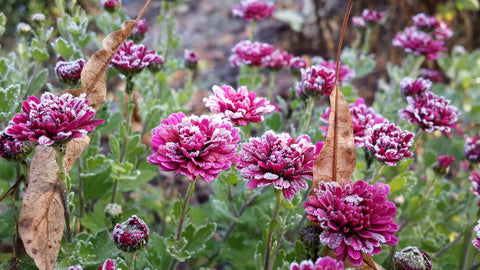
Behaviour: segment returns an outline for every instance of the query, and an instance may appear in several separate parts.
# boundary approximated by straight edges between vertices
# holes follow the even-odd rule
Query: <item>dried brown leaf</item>
[[[69,174],[73,166],[76,159],[80,157],[82,153],[88,146],[90,142],[90,138],[87,136],[82,136],[84,137],[72,139],[71,141],[67,143],[66,149],[65,162],[65,169],[67,174]]]
[[[29,185],[24,195],[19,221],[19,232],[24,244],[26,252],[34,259],[35,263],[40,270],[45,270],[54,269],[59,251],[64,229],[64,209],[61,194],[61,184],[57,176],[58,167],[55,158],[56,151],[53,148],[45,146],[37,146],[31,164]]]

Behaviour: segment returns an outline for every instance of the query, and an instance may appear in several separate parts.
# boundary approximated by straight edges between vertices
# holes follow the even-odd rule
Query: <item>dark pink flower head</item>
[[[130,37],[133,41],[138,42],[142,40],[144,38],[145,34],[149,28],[146,23],[146,20],[144,19],[140,19],[135,26],[130,35]]]
[[[400,84],[400,90],[403,96],[413,96],[427,92],[431,87],[432,83],[429,79],[419,78],[415,80],[409,77],[403,78]]]
[[[480,160],[480,141],[477,135],[473,135],[472,137],[466,136],[465,135],[464,151],[465,157],[469,160],[475,162],[479,162]]]
[[[443,81],[443,77],[441,73],[438,71],[431,69],[423,69],[421,75],[422,78],[427,79],[435,83],[441,82]]]
[[[232,125],[228,120],[224,120],[217,116],[197,116],[193,115],[188,117],[182,112],[178,112],[170,115],[167,119],[162,120],[161,124],[152,130],[151,149],[152,154],[146,158],[149,164],[158,165],[161,170],[168,171],[174,171],[185,175],[193,181],[198,176],[202,177],[205,181],[209,182],[217,178],[220,171],[230,168],[232,162],[237,161],[236,152],[240,140],[239,129],[232,127]]]
[[[289,65],[291,73],[296,76],[300,76],[301,74],[301,69],[306,68],[307,64],[304,58],[300,57],[296,56],[298,57],[292,57],[290,60]]]
[[[241,65],[247,65],[255,67],[262,66],[262,60],[265,56],[269,55],[275,50],[275,46],[266,43],[254,42],[253,43],[249,40],[244,40],[236,44],[232,50],[233,54],[231,55],[229,59],[231,63],[234,67]]]
[[[237,91],[229,85],[225,85],[221,87],[217,86],[213,86],[214,95],[203,99],[206,105],[211,111],[219,114],[228,119],[234,124],[244,126],[251,122],[254,123],[259,123],[263,121],[264,117],[263,115],[273,112],[276,108],[265,98],[257,97],[255,92],[249,92],[246,86],[239,87]]]
[[[109,259],[107,259],[104,263],[104,264],[98,267],[98,270],[116,270],[115,266],[115,262],[113,260]]]
[[[430,32],[437,28],[440,24],[438,20],[435,16],[429,16],[423,13],[415,14],[412,18],[414,25],[421,30]]]
[[[111,61],[111,65],[119,71],[127,76],[131,76],[138,73],[153,64],[158,65],[159,62],[163,64],[163,58],[157,54],[155,50],[148,50],[148,47],[141,44],[136,44],[131,40],[125,42],[119,49]]]
[[[305,69],[301,69],[301,80],[296,84],[297,92],[301,97],[306,98],[311,96],[330,95],[335,86],[335,70],[322,66],[316,65]]]
[[[75,85],[80,81],[83,68],[86,62],[82,59],[76,59],[78,60],[70,61],[58,61],[55,66],[55,74],[57,78],[59,81],[68,85]]]
[[[349,104],[349,106],[353,127],[354,139],[356,147],[363,147],[365,144],[365,130],[370,126],[388,121],[380,115],[374,112],[373,107],[367,107],[363,98],[357,98],[356,102]],[[321,121],[327,124],[326,126],[320,126],[319,129],[323,131],[323,135],[326,136],[327,134],[329,119],[331,108],[327,108],[325,114],[322,114],[320,118]]]
[[[137,215],[132,215],[131,217],[122,223],[117,223],[114,229],[112,234],[114,242],[119,249],[126,252],[134,252],[142,248],[147,245],[149,238],[149,229],[145,222],[141,219],[136,216]]]
[[[21,161],[25,160],[32,149],[32,142],[28,141],[21,141],[12,136],[7,134],[5,131],[0,131],[0,156],[5,159],[11,161]]]
[[[396,166],[396,162],[400,161],[401,159],[413,156],[413,154],[410,149],[414,141],[414,133],[404,130],[392,123],[392,124],[387,121],[372,126],[368,126],[365,132],[365,145],[370,155],[371,155],[376,159],[390,166]]]
[[[290,270],[342,270],[344,269],[344,265],[342,261],[336,261],[336,260],[332,258],[327,256],[328,257],[319,257],[315,263],[314,263],[310,260],[305,260],[300,263],[300,266],[299,264],[295,262],[291,263],[290,268]]]
[[[423,131],[430,132],[437,130],[443,131],[449,137],[451,128],[455,127],[459,113],[455,106],[450,105],[450,100],[444,99],[444,97],[436,96],[433,92],[428,91],[413,97],[409,96],[407,99],[408,104],[406,108],[399,111],[400,118],[407,119],[409,123],[418,125]]]
[[[260,20],[266,17],[272,17],[275,10],[275,7],[273,3],[268,3],[263,0],[244,0],[238,5],[232,6],[232,14],[237,17],[243,18],[244,21]]]
[[[85,99],[85,94],[75,97],[68,93],[62,94],[60,97],[48,92],[42,95],[40,99],[34,96],[29,96],[27,101],[23,101],[22,112],[15,115],[9,125],[5,132],[20,141],[33,141],[37,145],[58,145],[63,144],[74,138],[79,138],[94,130],[95,126],[102,124],[105,121],[101,119],[93,119],[95,115],[95,110],[89,106],[89,100]]]
[[[398,251],[394,254],[393,261],[395,265],[394,269],[403,270],[432,270],[432,264],[430,258],[427,253],[418,249],[417,247],[410,246],[405,248],[400,251]]]
[[[478,171],[472,171],[470,178],[472,185],[471,190],[474,195],[478,198],[480,199],[480,175]],[[479,203],[480,205],[480,202]]]
[[[439,56],[439,52],[446,51],[446,48],[443,41],[435,40],[428,34],[424,32],[420,31],[414,26],[405,29],[405,31],[397,33],[393,41],[393,45],[401,47],[407,52],[416,55],[425,55],[426,58],[430,60],[436,60]]]
[[[83,267],[80,265],[74,265],[76,266],[72,266],[68,267],[68,270],[83,270]]]
[[[312,170],[314,161],[316,157],[316,148],[310,141],[309,137],[305,135],[295,139],[286,133],[277,134],[272,131],[268,131],[260,138],[251,138],[249,141],[242,144],[242,150],[238,154],[240,159],[235,164],[244,178],[248,179],[247,187],[251,189],[272,185],[277,189],[281,189],[285,198],[291,200],[301,189],[305,189],[309,186],[304,179],[312,180],[313,174]]]
[[[102,0],[101,3],[101,4],[105,10],[110,11],[108,12],[113,12],[117,10],[120,6],[120,0]]]
[[[472,243],[476,249],[480,251],[480,220],[479,220],[477,225],[474,228],[475,235],[475,239],[472,240]]]
[[[286,52],[277,49],[270,54],[263,57],[262,60],[262,67],[264,67],[268,69],[276,71],[289,66],[292,56]]]
[[[339,63],[339,68],[338,81],[339,85],[341,85],[343,81],[344,82],[352,79],[355,75],[355,70],[350,69],[347,65],[343,65],[342,63]],[[336,70],[336,61],[324,61],[319,64],[319,65],[333,70]]]
[[[360,266],[363,261],[362,252],[369,255],[381,253],[381,244],[396,245],[399,241],[394,234],[399,228],[394,219],[397,211],[395,204],[386,200],[391,188],[387,184],[377,183],[372,185],[360,179],[354,183],[348,180],[341,186],[336,182],[326,182],[320,181],[318,187],[314,189],[314,195],[309,197],[303,206],[310,220],[320,225],[323,230],[320,236],[321,243],[334,250],[337,260],[344,261],[347,257],[353,265]]]
[[[354,26],[361,28],[365,28],[366,26],[366,24],[364,20],[361,16],[354,16],[351,18],[351,22],[352,22]]]
[[[440,40],[444,40],[451,39],[453,35],[453,31],[452,30],[445,22],[441,21],[440,20],[439,25],[434,31],[434,35],[436,39]]]
[[[362,12],[362,16],[361,16],[364,21],[365,22],[371,24],[375,24],[379,22],[379,21],[383,19],[383,14],[375,10],[365,9]]]
[[[192,70],[196,69],[198,62],[198,54],[190,50],[186,49],[184,51],[184,61],[185,67],[186,67],[191,70]]]
[[[442,168],[448,168],[455,159],[455,156],[451,155],[452,156],[446,155],[439,155],[437,159],[438,165]]]

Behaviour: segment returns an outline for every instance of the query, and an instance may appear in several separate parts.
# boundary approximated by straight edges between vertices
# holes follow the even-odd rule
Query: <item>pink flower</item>
[[[302,261],[299,266],[296,262],[291,263],[290,268],[290,270],[342,270],[344,269],[344,265],[342,261],[337,261],[334,259],[330,257],[319,257],[315,263],[315,264],[310,260],[306,260]]]
[[[476,249],[480,251],[480,220],[479,220],[477,225],[474,227],[474,231],[476,235],[476,238],[472,240],[472,243]]]
[[[298,57],[293,57],[291,58],[289,63],[290,71],[293,75],[298,76],[302,75],[301,74],[301,69],[306,68],[307,64],[305,60],[301,57],[296,56]]]
[[[272,17],[275,7],[273,3],[267,3],[262,0],[244,0],[238,5],[233,6],[232,10],[232,14],[237,17],[240,17],[244,19],[244,21],[260,20],[266,17]]]
[[[441,21],[440,20],[439,25],[434,31],[434,35],[436,39],[441,40],[445,40],[449,39],[453,36],[453,32],[452,30],[445,22]]]
[[[430,80],[421,78],[414,80],[411,78],[407,77],[403,79],[402,80],[400,84],[400,90],[403,96],[413,96],[427,92],[431,87],[432,86],[432,82]]]
[[[116,270],[115,266],[115,262],[113,260],[109,259],[107,259],[104,263],[104,264],[98,267],[98,270]]]
[[[244,126],[251,122],[254,123],[258,123],[262,122],[264,118],[263,115],[273,112],[276,108],[265,98],[257,97],[255,92],[249,92],[246,86],[241,86],[237,91],[229,85],[225,85],[220,88],[219,86],[213,86],[214,95],[203,99],[206,105],[211,111],[219,114],[223,117],[227,118],[234,124]]]
[[[63,83],[70,85],[75,85],[80,81],[83,68],[86,62],[82,59],[76,59],[78,60],[67,62],[69,61],[58,61],[55,66],[54,71],[55,69],[55,74],[58,80]]]
[[[185,49],[184,52],[184,61],[185,67],[186,67],[191,70],[192,70],[196,69],[198,62],[198,54],[194,52],[187,49]]]
[[[312,96],[326,95],[329,96],[334,88],[335,86],[335,70],[322,66],[316,65],[318,66],[312,66],[306,69],[301,69],[301,80],[296,84],[297,92],[300,96],[304,98]]]
[[[263,57],[262,60],[262,67],[264,67],[268,69],[276,71],[281,69],[284,67],[288,67],[290,63],[290,59],[293,57],[286,52],[280,50],[276,50],[270,54]]]
[[[362,16],[361,16],[365,23],[374,24],[379,22],[384,17],[383,14],[375,10],[365,9],[362,12]]]
[[[470,178],[472,185],[471,190],[474,195],[478,198],[480,198],[480,175],[478,171],[472,171]],[[480,205],[480,202],[479,203]]]
[[[451,163],[455,160],[455,158],[452,154],[451,156],[447,155],[439,155],[437,159],[438,164],[441,168],[445,168],[449,167]]]
[[[463,137],[465,138],[464,149],[464,153],[467,159],[474,162],[479,162],[480,160],[480,141],[478,137],[479,136],[474,135],[471,137],[467,136]]]
[[[138,42],[142,40],[144,38],[145,34],[149,28],[146,24],[146,20],[144,19],[140,19],[132,31],[130,35],[130,38],[136,42]]]
[[[341,186],[336,182],[320,182],[318,187],[314,189],[315,196],[309,196],[303,206],[310,220],[320,225],[323,230],[320,236],[321,243],[334,250],[337,260],[344,261],[347,257],[353,265],[360,266],[363,261],[362,252],[369,255],[381,253],[381,244],[396,245],[399,241],[394,234],[399,228],[394,219],[397,211],[395,204],[386,200],[391,188],[387,184],[379,183],[371,185],[361,179],[353,183],[348,180]]]
[[[11,161],[21,161],[25,160],[32,149],[32,143],[29,141],[21,141],[8,134],[4,131],[0,131],[0,156],[5,159]]]
[[[441,73],[438,71],[430,69],[423,69],[421,75],[422,78],[427,79],[431,81],[436,83],[441,82],[443,81],[443,77]]]
[[[94,130],[95,126],[102,124],[105,121],[101,119],[92,119],[95,115],[95,110],[89,106],[89,100],[85,99],[85,94],[75,97],[68,93],[57,96],[47,92],[42,95],[40,99],[34,96],[29,96],[27,101],[23,101],[22,112],[15,115],[9,125],[5,132],[20,141],[33,141],[37,145],[55,145],[63,144],[74,138],[79,138]]]
[[[364,20],[361,16],[354,16],[351,18],[351,22],[352,22],[354,26],[361,28],[365,28],[366,26],[366,24]]]
[[[440,24],[438,20],[435,16],[427,16],[427,15],[423,13],[419,13],[412,17],[414,25],[420,29],[427,31],[432,31],[437,28]]]
[[[396,46],[403,47],[406,52],[415,54],[416,55],[425,55],[426,59],[434,60],[438,58],[441,51],[446,51],[443,41],[434,40],[431,36],[424,32],[420,31],[414,26],[406,28],[404,32],[397,33],[393,41],[393,45]]]
[[[104,9],[110,12],[114,12],[116,10],[120,7],[120,0],[102,0],[101,3]]]
[[[428,91],[413,97],[409,96],[407,99],[408,104],[406,108],[399,111],[400,118],[407,119],[409,123],[418,125],[423,131],[430,132],[437,130],[443,131],[448,136],[450,136],[449,131],[456,125],[458,113],[456,106],[449,105],[451,101],[443,98],[445,97],[437,96],[433,92]]]
[[[242,176],[248,180],[247,187],[251,189],[272,185],[277,189],[281,189],[285,198],[291,200],[301,189],[305,189],[309,186],[304,179],[312,179],[313,175],[312,171],[313,163],[316,157],[316,148],[310,141],[309,137],[305,135],[300,137],[296,140],[286,133],[277,134],[272,131],[268,131],[260,138],[251,138],[249,141],[242,144],[242,150],[238,154],[240,159],[236,164]]]
[[[342,63],[339,63],[339,67],[338,82],[340,86],[342,83],[351,79],[355,76],[355,70],[350,69],[347,65],[343,65]],[[334,70],[335,72],[336,68],[336,61],[324,61],[318,65]]]
[[[417,247],[409,246],[395,253],[393,259],[395,266],[394,268],[400,270],[432,270],[432,264],[430,258],[427,253],[418,249]]]
[[[232,50],[234,54],[230,56],[229,60],[234,67],[241,65],[247,65],[255,67],[262,66],[262,59],[266,56],[271,54],[275,50],[275,46],[265,43],[255,42],[253,43],[249,40],[244,40],[236,44]]]
[[[375,113],[372,107],[367,107],[363,98],[357,98],[356,102],[349,104],[349,106],[353,127],[354,138],[356,147],[363,147],[365,144],[365,130],[370,126],[387,121],[380,115]],[[327,108],[325,114],[322,114],[320,120],[328,125],[324,126],[320,126],[319,129],[323,131],[323,135],[326,136],[327,134],[329,119],[331,108]]]
[[[185,175],[193,181],[197,176],[201,176],[205,181],[209,182],[218,177],[219,171],[229,169],[232,162],[237,161],[236,152],[240,139],[239,128],[233,128],[231,123],[218,117],[202,116],[199,117],[194,115],[188,117],[182,112],[178,112],[170,115],[167,119],[162,120],[161,124],[152,130],[151,148],[152,154],[146,158],[149,164],[158,165],[160,169],[167,171],[176,171],[176,174],[180,173]]]
[[[83,267],[80,265],[74,265],[76,266],[72,266],[68,267],[68,270],[83,270]]]
[[[128,252],[134,252],[142,248],[147,245],[149,238],[149,229],[145,222],[141,219],[136,216],[137,215],[132,215],[131,217],[122,223],[117,223],[113,231],[113,240],[117,247],[123,251]]]
[[[119,49],[116,54],[111,61],[111,65],[122,73],[127,76],[131,76],[140,72],[145,68],[151,65],[159,65],[163,64],[163,58],[159,55],[153,50],[148,51],[148,47],[141,44],[136,44],[132,41],[126,41]]]
[[[394,124],[390,124],[387,120],[385,122],[371,126],[368,126],[365,132],[365,140],[364,142],[369,154],[378,160],[390,166],[396,166],[396,164],[399,160],[413,156],[413,154],[410,150],[414,140],[414,134],[406,130],[402,130]]]

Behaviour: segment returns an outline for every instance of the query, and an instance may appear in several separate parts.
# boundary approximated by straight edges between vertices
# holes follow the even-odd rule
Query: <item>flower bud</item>
[[[17,29],[19,33],[25,36],[27,36],[31,31],[31,27],[30,25],[26,23],[21,22],[17,24]]]
[[[144,19],[142,19],[138,21],[136,25],[132,31],[130,35],[130,39],[134,41],[136,43],[140,42],[144,37],[147,30],[148,30],[148,26],[146,26],[146,20]]]
[[[310,259],[315,259],[317,258],[320,245],[320,234],[322,233],[322,229],[320,226],[314,225],[309,225],[301,229],[300,234],[300,238],[303,243],[306,250],[309,255]]]
[[[68,62],[66,61],[58,61],[55,67],[55,72],[56,76],[59,81],[68,85],[75,85],[80,81],[81,77],[81,73],[86,62],[82,59],[76,59],[78,60]]]
[[[184,52],[184,59],[185,67],[191,70],[195,70],[197,67],[198,61],[198,57],[197,53],[191,51],[187,49]]]
[[[33,143],[29,141],[25,141],[19,140],[8,134],[4,131],[0,131],[0,156],[5,159],[14,162],[21,161],[25,160],[33,148]]]
[[[120,0],[102,0],[101,3],[104,9],[109,12],[115,12],[121,5]]]
[[[113,231],[113,239],[117,247],[123,251],[128,252],[134,252],[144,247],[148,243],[149,233],[149,229],[145,222],[139,218],[135,215],[134,215],[128,219],[124,222],[116,225]]]
[[[117,223],[119,219],[120,219],[123,212],[123,211],[121,206],[115,203],[111,203],[107,204],[104,210],[104,213],[107,219],[111,221],[113,224]]]
[[[395,253],[394,258],[395,270],[430,270],[432,267],[432,265],[428,254],[420,250],[416,247],[409,246],[400,251]]]
[[[41,27],[45,23],[46,19],[45,15],[41,13],[36,13],[32,15],[31,20],[31,21],[34,26],[38,26]]]
[[[98,270],[113,270],[117,269],[115,267],[115,262],[113,260],[109,259],[107,259],[104,263],[104,264],[98,267]]]

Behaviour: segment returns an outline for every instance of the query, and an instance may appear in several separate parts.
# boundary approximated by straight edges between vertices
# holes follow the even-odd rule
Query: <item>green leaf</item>
[[[93,233],[98,232],[104,229],[105,228],[109,228],[111,225],[109,221],[107,219],[104,213],[104,211],[106,204],[104,201],[100,201],[96,204],[95,204],[93,213],[91,212],[87,212],[81,220],[82,226],[83,226],[93,232]]]
[[[270,129],[274,131],[279,131],[282,126],[283,121],[281,116],[278,112],[274,112],[273,114],[267,116],[265,120],[265,123],[267,127],[267,129]]]
[[[37,92],[44,86],[47,81],[48,75],[48,69],[45,68],[41,70],[40,71],[32,80],[32,82],[29,89],[27,94],[30,95],[31,95]]]
[[[66,40],[61,37],[55,40],[55,43],[52,44],[52,46],[58,53],[59,54],[66,59],[70,59],[70,57],[74,54],[75,50],[75,46],[73,44],[69,44]]]
[[[274,17],[279,20],[283,21],[289,24],[292,29],[297,32],[300,32],[303,24],[304,22],[304,18],[302,15],[295,11],[290,9],[285,9],[281,10],[278,10],[274,12]]]
[[[21,101],[21,88],[19,84],[14,84],[16,85],[11,85],[6,88],[0,88],[0,122],[6,122],[10,120],[17,109],[21,104],[20,99]]]
[[[80,174],[84,183],[83,188],[85,200],[97,199],[101,198],[107,194],[107,191],[111,191],[113,184],[109,179],[111,172],[111,164],[106,159],[104,155],[98,154],[99,155],[88,157],[86,158],[86,162],[84,170]]]
[[[170,256],[174,257],[177,261],[182,262],[186,261],[184,260],[190,259],[192,254],[189,251],[185,250],[186,245],[188,244],[186,238],[182,237],[179,242],[175,240],[174,235],[172,235],[166,240],[167,246],[167,251]]]
[[[374,54],[371,54],[364,57],[359,61],[358,66],[356,69],[355,77],[360,78],[358,77],[362,77],[368,74],[374,69],[376,65],[375,56]]]
[[[48,59],[49,56],[47,51],[46,49],[42,49],[37,47],[33,47],[31,51],[31,53],[33,57],[36,61],[40,63]]]
[[[167,251],[167,244],[165,243],[165,239],[161,237],[158,233],[154,232],[150,236],[148,244],[147,249],[144,249],[139,252],[140,258],[144,258],[150,268],[154,269],[167,269],[171,260],[171,257]]]
[[[182,236],[187,239],[187,244],[184,249],[188,252],[193,255],[199,252],[205,248],[205,244],[212,236],[216,229],[216,223],[210,222],[195,228],[195,226],[191,224],[188,225],[184,232]]]
[[[5,14],[4,16],[3,12],[0,12],[0,36],[2,36],[5,31],[6,19]]]
[[[457,0],[456,3],[458,9],[461,10],[471,10],[476,11],[480,9],[480,4],[479,0]]]

